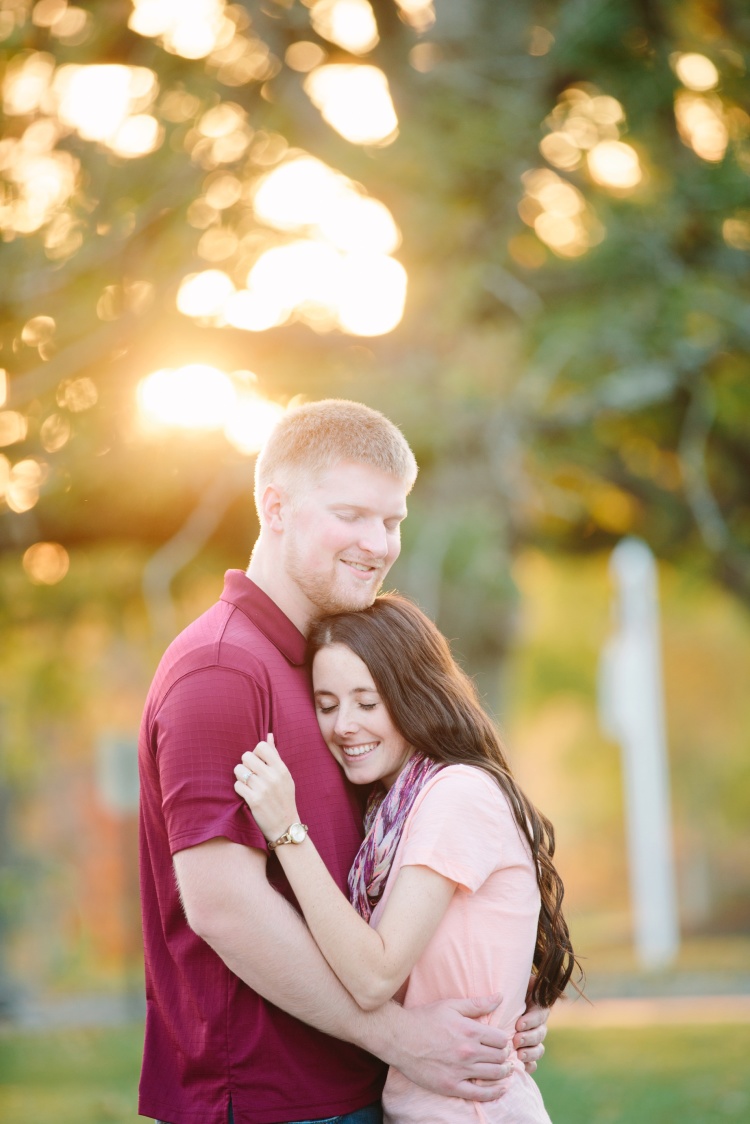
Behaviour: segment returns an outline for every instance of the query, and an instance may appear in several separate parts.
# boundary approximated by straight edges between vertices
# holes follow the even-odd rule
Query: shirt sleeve
[[[191,672],[176,683],[163,701],[154,721],[151,743],[155,747],[164,816],[172,854],[214,838],[225,837],[234,842],[265,850],[266,842],[249,809],[234,790],[234,766],[240,762],[241,755],[268,735],[270,704],[266,693],[248,674],[221,667],[211,667]]]
[[[474,892],[483,884],[492,872],[502,867],[509,831],[516,831],[515,824],[507,800],[495,781],[479,769],[468,766],[449,766],[440,771],[420,794],[408,818],[401,844],[400,865],[424,865],[455,882],[465,891]]]

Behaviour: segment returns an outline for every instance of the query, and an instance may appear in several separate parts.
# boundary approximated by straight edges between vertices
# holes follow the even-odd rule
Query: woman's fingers
[[[267,741],[262,741],[258,743],[254,751],[254,756],[269,765],[277,763],[280,759],[273,740],[273,735],[269,733]]]

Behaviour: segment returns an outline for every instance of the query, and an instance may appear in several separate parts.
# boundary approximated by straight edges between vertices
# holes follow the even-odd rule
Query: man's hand
[[[397,1040],[387,1060],[418,1085],[440,1095],[480,1101],[496,1100],[504,1091],[501,1082],[511,1074],[512,1066],[508,1061],[510,1046],[507,1036],[502,1030],[480,1021],[480,1017],[491,1014],[499,1004],[499,996],[486,999],[466,999],[442,1001],[422,1007],[402,1009],[397,1024]]]
[[[513,1045],[517,1052],[519,1060],[523,1063],[527,1073],[533,1074],[545,1051],[543,1043],[548,1030],[547,1023],[549,1015],[549,1010],[538,1006],[530,1006],[516,1023],[516,1033],[513,1039]]]

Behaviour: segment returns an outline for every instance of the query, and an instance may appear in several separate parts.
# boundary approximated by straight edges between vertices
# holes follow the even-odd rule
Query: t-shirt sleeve
[[[491,873],[502,866],[508,831],[516,830],[506,798],[492,778],[473,767],[456,766],[441,770],[420,795],[407,823],[402,844],[401,865],[423,865],[450,879],[467,891],[474,892],[484,883]]]
[[[156,760],[161,786],[162,807],[172,853],[218,837],[225,837],[234,842],[266,850],[266,842],[248,808],[234,790],[234,766],[239,763],[243,752],[254,749],[258,741],[266,737],[269,727],[270,704],[266,692],[248,675],[228,668],[212,667],[191,672],[172,686],[155,717],[151,740],[156,749]]]

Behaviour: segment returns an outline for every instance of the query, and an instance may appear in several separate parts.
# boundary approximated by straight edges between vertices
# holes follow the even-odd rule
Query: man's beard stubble
[[[384,581],[385,573],[381,575],[377,585],[367,590],[363,589],[360,597],[346,594],[338,590],[335,575],[338,559],[333,562],[332,576],[327,576],[320,573],[310,573],[303,563],[304,555],[295,544],[290,544],[287,555],[286,568],[289,575],[307,598],[316,608],[320,617],[346,612],[359,611],[372,604]]]

